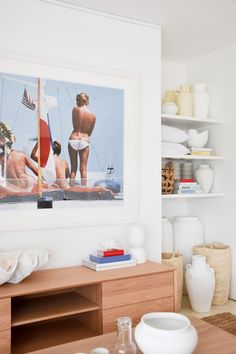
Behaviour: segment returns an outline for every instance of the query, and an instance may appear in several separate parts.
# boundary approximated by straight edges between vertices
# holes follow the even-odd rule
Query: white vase
[[[198,336],[196,329],[191,324],[189,319],[181,314],[169,312],[155,312],[145,314],[141,319],[140,323],[135,327],[135,340],[140,350],[145,354],[191,354],[197,346]]]
[[[212,187],[214,179],[214,173],[213,171],[208,164],[200,164],[198,168],[195,171],[195,176],[196,180],[201,186],[204,193],[209,193]]]
[[[169,219],[166,217],[162,217],[162,253],[173,253],[174,249],[174,245],[173,230],[173,226]]]
[[[214,269],[209,266],[206,262],[206,257],[199,255],[193,255],[192,258],[192,264],[187,264],[186,269],[185,276],[186,286],[192,309],[197,312],[209,312],[210,310],[215,288],[215,274]]]
[[[206,119],[208,115],[210,100],[208,92],[206,90],[206,84],[204,83],[198,83],[193,85],[193,113],[194,117],[200,118],[202,119]]]
[[[193,246],[204,243],[204,232],[203,225],[199,217],[193,216],[195,217],[175,217],[173,222],[174,236],[174,242],[175,252],[179,251],[179,252],[183,254],[183,264],[185,265],[191,262],[192,256],[192,252]]]

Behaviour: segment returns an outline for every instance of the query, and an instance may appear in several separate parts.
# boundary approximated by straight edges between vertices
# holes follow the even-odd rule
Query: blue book
[[[96,263],[109,263],[123,261],[127,261],[131,259],[131,255],[129,254],[120,255],[114,256],[105,257],[101,257],[94,255],[90,254],[89,256],[89,260]]]

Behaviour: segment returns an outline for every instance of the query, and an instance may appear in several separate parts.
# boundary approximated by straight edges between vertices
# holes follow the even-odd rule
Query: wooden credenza
[[[0,287],[0,354],[19,354],[26,353],[114,331],[116,327],[116,318],[122,316],[128,316],[132,318],[134,326],[144,313],[155,311],[175,311],[177,299],[175,268],[148,261],[144,264],[131,267],[96,272],[81,266],[37,271],[17,285],[5,284]]]

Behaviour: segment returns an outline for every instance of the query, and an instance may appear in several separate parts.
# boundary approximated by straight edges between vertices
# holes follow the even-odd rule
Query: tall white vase
[[[204,193],[209,193],[212,187],[214,179],[214,173],[213,171],[208,164],[200,164],[198,168],[195,171],[195,176],[196,180],[201,186]]]
[[[214,269],[209,266],[206,262],[206,257],[199,255],[194,255],[192,258],[192,264],[187,264],[186,267],[185,278],[187,290],[189,297],[192,309],[197,312],[209,312],[210,310],[215,288],[215,274]]]
[[[173,230],[173,226],[170,220],[166,217],[162,217],[162,252],[165,253],[173,253],[174,249],[174,241]]]
[[[193,85],[193,116],[198,118],[205,119],[207,118],[209,110],[210,100],[208,92],[206,90],[206,84],[204,83],[197,83]]]
[[[192,217],[181,217],[179,216],[174,219],[173,223],[174,235],[174,242],[175,252],[180,251],[183,255],[183,264],[185,265],[191,262],[192,256],[192,252],[193,246],[204,243],[204,232],[203,225],[199,217],[194,216]]]

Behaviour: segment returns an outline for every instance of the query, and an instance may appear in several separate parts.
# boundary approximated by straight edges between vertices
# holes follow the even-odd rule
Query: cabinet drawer
[[[131,278],[126,279],[107,282],[102,284],[102,299],[103,297],[102,305],[103,309],[113,308],[119,306],[147,301],[155,299],[169,297],[174,295],[174,281],[173,272],[167,272],[165,273],[155,274]]]
[[[10,354],[11,352],[11,334],[10,330],[5,330],[7,331],[1,331],[0,334],[0,353],[3,354]]]
[[[1,299],[0,302],[0,331],[7,330],[5,329],[10,329],[11,325],[11,299],[9,298],[5,298],[7,299]]]
[[[127,316],[132,318],[132,325],[135,326],[139,322],[141,317],[146,313],[159,311],[164,312],[174,311],[174,297],[165,298],[156,300],[149,301],[141,303],[129,305],[111,309],[103,310],[103,333],[106,333],[114,331],[117,329],[116,320],[118,317]]]

